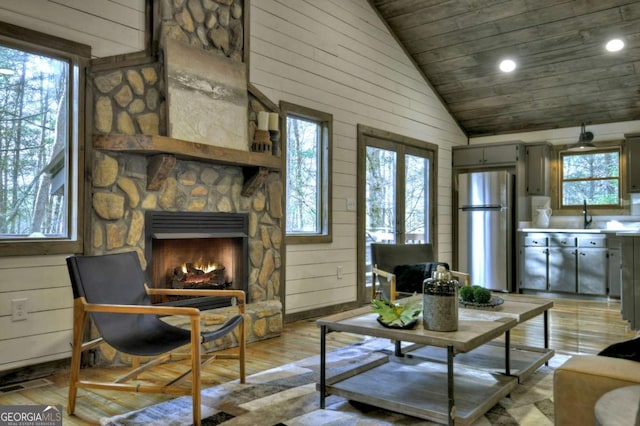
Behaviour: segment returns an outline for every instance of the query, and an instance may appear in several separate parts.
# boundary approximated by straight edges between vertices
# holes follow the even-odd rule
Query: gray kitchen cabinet
[[[549,191],[549,181],[548,177],[549,169],[550,144],[530,144],[526,145],[525,150],[526,165],[525,166],[525,187],[527,195],[547,195]]]
[[[541,290],[543,291],[547,290],[548,272],[548,259],[549,249],[546,247],[524,247],[523,250],[524,266],[520,284],[521,289]]]
[[[622,275],[621,302],[622,318],[630,322],[631,329],[636,330],[640,328],[640,237],[632,236],[622,237],[621,254],[622,252]]]
[[[607,249],[579,248],[577,261],[578,269],[577,275],[578,281],[578,293],[589,295],[599,295],[603,296],[607,294],[607,264]]]
[[[562,233],[529,233],[522,236],[520,253],[521,257],[521,265],[519,277],[519,288],[525,290],[532,290],[568,293],[576,293],[588,295],[606,295],[609,287],[609,262],[615,262],[615,255],[610,257],[606,236],[602,235]],[[618,284],[621,279],[618,275]]]
[[[548,238],[542,234],[537,235],[533,234],[523,238],[523,242],[520,254],[522,259],[522,271],[519,283],[519,289],[539,290],[546,291],[548,279]]]
[[[549,247],[549,267],[548,291],[576,293],[577,271],[577,247],[556,247]]]
[[[627,171],[627,189],[629,193],[635,193],[640,192],[640,134],[634,134],[632,135],[625,135],[625,147]]]
[[[608,288],[608,296],[619,298],[621,294],[622,274],[621,238],[617,237],[607,236],[607,250],[608,278],[607,282]]]
[[[464,167],[487,166],[506,164],[515,164],[518,159],[518,153],[520,148],[520,144],[502,144],[498,145],[491,145],[454,147],[452,151],[452,162],[454,167]]]
[[[577,290],[579,294],[598,295],[606,295],[607,291],[607,258],[606,237],[602,236],[579,236],[577,239],[578,243],[577,258]]]

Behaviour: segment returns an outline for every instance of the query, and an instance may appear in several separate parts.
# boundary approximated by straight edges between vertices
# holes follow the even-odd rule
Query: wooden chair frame
[[[201,425],[201,368],[216,359],[239,359],[240,383],[246,383],[245,359],[246,341],[244,320],[239,323],[238,350],[236,354],[201,354],[202,339],[200,322],[202,313],[196,308],[154,305],[150,306],[132,305],[91,304],[83,297],[77,297],[74,302],[74,315],[73,342],[67,411],[70,416],[75,412],[77,388],[112,390],[151,393],[161,393],[173,395],[192,395],[194,425]],[[191,369],[165,385],[124,384],[149,368],[176,357],[184,358],[185,355],[174,355],[170,352],[153,358],[140,367],[140,357],[134,357],[133,370],[113,382],[101,382],[80,380],[81,353],[103,342],[102,336],[87,342],[82,342],[88,313],[111,313],[188,316],[190,320],[191,341],[190,345]],[[148,295],[227,297],[235,298],[239,312],[244,317],[246,297],[243,290],[205,290],[151,289],[144,285]],[[190,374],[191,372],[192,381],[191,388],[175,385]]]

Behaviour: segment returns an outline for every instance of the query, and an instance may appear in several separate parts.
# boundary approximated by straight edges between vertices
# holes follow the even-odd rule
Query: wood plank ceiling
[[[369,0],[379,13],[433,86],[469,137],[578,126],[583,122],[589,125],[640,119],[640,0]],[[614,53],[607,52],[604,47],[607,41],[615,36],[625,42],[624,50]],[[508,73],[499,72],[498,63],[505,58],[512,58],[519,64],[515,71]]]

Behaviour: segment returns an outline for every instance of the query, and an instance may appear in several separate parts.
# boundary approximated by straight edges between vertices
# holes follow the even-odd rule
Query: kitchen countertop
[[[618,236],[640,236],[640,229],[592,229],[570,228],[521,228],[517,230],[521,232],[550,233],[578,233],[601,234],[612,234]]]

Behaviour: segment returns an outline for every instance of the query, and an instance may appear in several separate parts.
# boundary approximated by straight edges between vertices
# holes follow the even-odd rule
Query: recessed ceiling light
[[[504,72],[511,72],[515,70],[516,66],[516,62],[510,59],[506,59],[502,61],[501,62],[499,66],[500,70]]]
[[[612,52],[616,52],[622,50],[624,47],[624,43],[622,40],[618,39],[613,39],[609,41],[608,41],[606,45],[606,47],[607,51]]]

